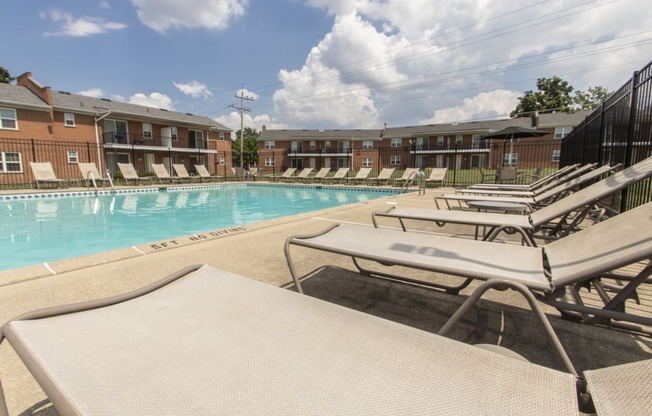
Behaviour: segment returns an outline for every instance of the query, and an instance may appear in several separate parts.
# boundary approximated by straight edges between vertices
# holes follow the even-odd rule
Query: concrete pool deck
[[[349,222],[372,226],[371,213],[395,204],[416,207],[434,208],[433,196],[446,189],[427,189],[425,196],[410,193],[247,225],[240,229],[202,239],[188,241],[139,253],[124,254],[121,250],[53,263],[51,267],[57,274],[31,267],[0,273],[0,323],[26,312],[46,307],[106,297],[139,288],[191,264],[206,264],[278,286],[291,286],[291,277],[282,251],[287,236],[317,232],[336,222]],[[306,294],[433,332],[437,331],[476,285],[472,285],[457,296],[384,280],[362,277],[352,272],[355,268],[349,258],[301,249],[292,252],[301,273],[313,272],[303,285]],[[556,369],[564,370],[519,295],[509,292],[489,292],[478,307],[451,333],[451,337],[467,343],[501,343],[535,363]],[[551,322],[577,369],[581,371],[652,358],[652,338],[601,327],[588,326],[561,320],[557,311],[547,308]],[[38,385],[18,358],[8,343],[4,342],[0,348],[0,378],[11,415],[43,415],[56,414]],[[473,236],[474,228],[465,226],[447,226],[443,228],[422,224],[423,229],[468,238]],[[652,292],[639,293],[642,306],[634,305],[648,315]],[[388,221],[383,226],[399,226]]]

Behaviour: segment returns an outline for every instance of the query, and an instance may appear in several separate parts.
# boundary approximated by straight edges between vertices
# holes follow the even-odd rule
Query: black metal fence
[[[652,61],[642,69],[634,73],[631,79],[612,95],[595,111],[591,114],[564,139],[561,150],[561,165],[564,166],[575,163],[622,164],[627,167],[652,156]],[[625,190],[613,199],[612,208],[621,212],[652,201],[652,181],[646,180]]]

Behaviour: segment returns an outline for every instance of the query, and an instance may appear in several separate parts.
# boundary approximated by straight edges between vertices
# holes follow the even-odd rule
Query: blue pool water
[[[125,247],[186,235],[240,225],[352,203],[372,200],[389,194],[370,190],[322,189],[310,187],[271,186],[248,185],[236,187],[232,186],[180,191],[165,191],[98,196],[47,198],[0,201],[0,270],[6,270]]]

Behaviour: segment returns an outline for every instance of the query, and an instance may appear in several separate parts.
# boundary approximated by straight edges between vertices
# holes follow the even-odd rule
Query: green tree
[[[1,66],[0,67],[0,83],[9,83],[15,79],[13,76],[12,78],[8,70]]]
[[[556,76],[549,78],[539,78],[537,81],[537,91],[530,90],[525,92],[523,96],[519,97],[519,103],[516,108],[510,115],[512,117],[529,117],[534,111],[545,112],[572,112],[574,100],[571,94],[574,88],[566,81]]]
[[[593,87],[589,87],[587,91],[576,91],[575,96],[573,100],[575,104],[575,108],[581,110],[594,110],[600,106],[613,92],[608,90],[602,86],[597,86]]]
[[[245,127],[243,136],[244,140],[243,145],[243,162],[245,166],[252,166],[258,163],[259,152],[258,149],[258,137],[260,133],[255,130],[255,128]],[[240,129],[235,134],[236,139],[232,144],[232,158],[235,165],[239,164],[240,158]]]

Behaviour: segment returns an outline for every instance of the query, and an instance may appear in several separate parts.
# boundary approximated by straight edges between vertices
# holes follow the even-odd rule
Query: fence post
[[[632,77],[631,82],[630,96],[629,105],[628,124],[627,139],[625,153],[625,159],[623,163],[623,168],[626,168],[632,165],[633,144],[635,133],[635,123],[637,107],[637,89],[636,82],[640,71],[635,71]],[[621,192],[621,198],[619,210],[621,213],[626,211],[628,203],[628,187],[625,187]]]

